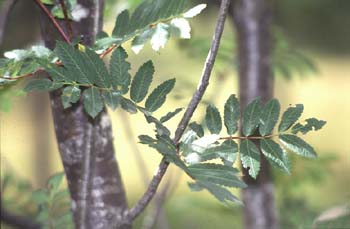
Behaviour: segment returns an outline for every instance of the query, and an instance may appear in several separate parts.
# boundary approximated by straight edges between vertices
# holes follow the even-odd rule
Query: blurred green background
[[[275,26],[283,33],[292,49],[298,49],[313,62],[317,68],[317,72],[307,71],[293,71],[292,77],[288,80],[280,74],[275,75],[275,97],[281,100],[282,109],[290,104],[303,103],[305,107],[304,117],[317,117],[327,121],[327,125],[319,132],[310,134],[305,138],[316,150],[319,156],[318,160],[294,159],[293,167],[291,176],[275,172],[277,206],[282,228],[310,228],[316,217],[326,210],[331,208],[350,204],[350,31],[350,0],[281,0],[274,2]],[[44,186],[48,177],[54,173],[62,170],[54,134],[47,94],[37,94],[33,93],[23,97],[12,98],[12,107],[10,112],[0,112],[0,141],[2,178],[7,174],[30,183],[33,190]],[[228,207],[221,204],[205,192],[195,193],[190,192],[186,184],[187,178],[172,166],[166,178],[171,181],[165,205],[166,213],[159,215],[158,228],[241,228],[241,208],[237,206]],[[144,191],[146,182],[153,174],[161,158],[156,152],[136,143],[138,135],[148,133],[153,127],[145,124],[142,115],[129,115],[120,110],[114,112],[109,112],[113,123],[114,143],[130,206],[135,202]],[[177,77],[177,84],[168,101],[168,106],[156,112],[161,115],[175,107],[185,107],[198,82],[205,57],[201,52],[193,48],[191,41],[182,41],[170,40],[169,44],[158,55],[148,45],[138,56],[129,51],[129,59],[135,69],[148,59],[153,59],[156,68],[155,81],[160,82],[171,77]],[[222,108],[229,93],[238,94],[237,74],[234,59],[235,49],[233,25],[229,19],[226,24],[222,54],[232,53],[232,57],[223,57],[216,66],[210,86],[202,104],[196,112],[194,120],[201,121],[206,103],[211,102]],[[21,1],[14,9],[9,19],[4,42],[0,46],[0,53],[17,48],[24,48],[39,42],[40,38],[38,13],[31,1]],[[192,38],[210,41],[216,17],[216,7],[210,6],[199,16],[192,20]],[[121,9],[134,6],[138,1],[107,1],[105,24],[104,30],[110,33],[114,23],[114,18]],[[325,228],[350,228],[349,212],[345,219],[325,224]],[[168,122],[173,131],[181,115]],[[136,229],[146,222],[142,217],[135,224]],[[207,41],[199,49],[205,50]],[[17,208],[15,204],[10,208]],[[140,163],[145,165],[144,169]]]

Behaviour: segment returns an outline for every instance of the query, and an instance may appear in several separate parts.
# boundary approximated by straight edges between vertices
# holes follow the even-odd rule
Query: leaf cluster
[[[298,104],[285,110],[280,120],[280,102],[274,98],[262,105],[260,98],[253,100],[241,111],[239,100],[232,94],[227,100],[224,107],[224,114],[222,118],[218,108],[213,105],[206,106],[205,125],[192,122],[181,139],[180,143],[174,143],[170,138],[170,131],[155,118],[150,121],[156,125],[156,138],[146,135],[139,136],[140,142],[154,148],[166,157],[168,161],[175,164],[186,172],[194,181],[189,184],[191,189],[197,191],[206,189],[218,199],[223,202],[240,202],[227,188],[244,188],[245,184],[239,179],[238,170],[232,167],[235,162],[239,158],[244,168],[248,169],[251,177],[257,178],[261,167],[261,159],[264,155],[271,165],[289,174],[291,169],[287,153],[289,151],[306,158],[316,158],[316,153],[313,148],[296,134],[300,132],[304,134],[312,130],[322,129],[326,122],[314,118],[308,119],[305,125],[297,122],[303,111],[303,105]],[[239,120],[242,120],[242,137],[232,136],[237,133]],[[230,136],[220,136],[224,125],[226,129],[226,133]],[[278,133],[272,134],[276,126]],[[205,126],[209,134],[205,134]],[[275,136],[279,141],[272,140]]]
[[[72,214],[70,210],[70,205],[69,190],[60,188],[64,178],[64,172],[60,172],[51,176],[48,180],[46,188],[35,191],[32,195],[32,199],[39,207],[39,211],[36,220],[41,223],[43,228],[74,228]]]

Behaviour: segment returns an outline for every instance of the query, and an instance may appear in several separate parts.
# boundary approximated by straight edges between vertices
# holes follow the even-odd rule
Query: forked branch
[[[191,100],[176,130],[174,139],[173,140],[176,145],[181,138],[187,126],[203,96],[209,83],[210,76],[214,65],[220,42],[223,31],[228,8],[230,4],[231,0],[222,0],[216,25],[215,31],[210,49],[205,63],[203,69],[200,81],[196,91],[193,95]],[[157,170],[152,179],[146,191],[142,197],[135,205],[135,206],[128,211],[125,216],[126,221],[130,222],[134,219],[143,211],[154,196],[161,181],[169,165],[169,164],[164,157],[159,165]]]

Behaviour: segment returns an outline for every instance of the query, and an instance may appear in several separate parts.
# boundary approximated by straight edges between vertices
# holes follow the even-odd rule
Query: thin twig
[[[71,40],[72,38],[73,40],[73,31],[71,22],[69,18],[68,17],[67,8],[64,0],[60,0],[60,4],[64,15],[64,17],[66,24],[67,29]]]
[[[57,21],[53,16],[51,13],[40,0],[34,0],[45,13],[49,18],[51,20],[55,27],[66,42],[69,44],[71,43],[70,39],[67,36],[62,28]]]
[[[218,50],[223,30],[227,12],[230,0],[223,0],[221,3],[219,14],[212,43],[211,48],[209,52],[203,69],[202,76],[196,91],[193,96],[182,119],[179,124],[176,130],[174,139],[173,140],[176,145],[181,138],[193,114],[202,98],[207,87],[208,86],[210,77]],[[158,167],[157,171],[153,177],[146,191],[140,200],[136,204],[134,207],[129,210],[126,214],[126,220],[130,222],[138,216],[145,208],[154,196],[161,181],[169,165],[165,158],[163,158]]]

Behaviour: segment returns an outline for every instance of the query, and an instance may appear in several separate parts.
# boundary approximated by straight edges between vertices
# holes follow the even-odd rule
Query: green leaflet
[[[175,116],[184,109],[182,108],[176,108],[178,109],[173,110],[175,111],[169,112],[164,116],[160,118],[160,122],[163,123],[169,120]]]
[[[114,110],[119,107],[121,98],[121,96],[120,92],[110,91],[102,91],[102,96],[105,103],[113,110]]]
[[[86,68],[88,69],[89,73],[94,75],[94,77],[92,82],[99,86],[99,87],[110,88],[112,79],[102,59],[95,52],[88,48],[87,47],[85,53],[83,53],[84,58],[85,57],[87,65]]]
[[[60,172],[51,176],[48,180],[47,185],[51,193],[54,194],[58,193],[59,189],[60,186],[65,176],[65,174],[64,172]]]
[[[152,38],[153,35],[155,31],[155,28],[151,28],[151,29],[146,30],[142,33],[134,38],[132,41],[132,45],[131,49],[137,54],[141,51],[147,41]]]
[[[300,138],[294,135],[286,134],[284,134],[279,136],[279,139],[283,146],[288,149],[297,154],[304,157],[311,158],[315,158],[318,156],[317,155],[313,148],[303,140]]]
[[[129,14],[128,10],[123,10],[118,16],[115,23],[115,26],[112,32],[112,36],[115,37],[122,37],[128,32],[129,18]]]
[[[130,96],[133,101],[137,103],[141,102],[145,97],[148,93],[149,87],[152,81],[154,72],[154,67],[152,61],[148,61],[141,66],[137,72],[131,84],[130,92]]]
[[[195,180],[205,182],[209,182],[218,185],[222,185],[228,187],[245,188],[246,186],[243,182],[239,180],[237,176],[238,170],[230,166],[208,163],[204,163],[202,164],[196,164],[188,166],[189,175],[195,179]]]
[[[249,168],[249,175],[255,179],[256,179],[257,176],[260,170],[260,154],[259,150],[252,141],[248,140],[242,140],[240,144],[240,156],[243,167],[247,169]]]
[[[26,92],[39,91],[49,91],[57,89],[63,86],[63,85],[64,84],[60,83],[53,82],[47,79],[35,79],[35,80],[28,81],[30,82],[24,87],[26,88],[22,89]]]
[[[61,41],[57,41],[55,50],[54,51],[60,59],[69,73],[69,75],[72,79],[74,81],[84,84],[94,84],[95,82],[95,76],[92,72],[91,73],[87,67],[88,64],[82,53],[76,49],[72,46],[66,43]]]
[[[228,135],[232,135],[237,132],[238,128],[238,124],[237,123],[240,118],[240,108],[238,100],[235,96],[236,95],[231,95],[228,99],[225,104],[224,111],[224,123],[226,127]]]
[[[292,133],[294,134],[298,134],[296,133],[300,132],[303,134],[305,134],[312,130],[316,131],[322,128],[326,123],[326,121],[315,119],[317,118],[310,118],[305,120],[307,124],[303,125],[299,123],[298,123],[292,127]]]
[[[283,113],[281,121],[278,128],[278,131],[281,132],[288,130],[294,123],[298,120],[302,113],[304,108],[302,104],[296,104],[296,106],[294,107],[290,107]]]
[[[73,83],[76,79],[75,75],[70,73],[67,69],[63,67],[59,67],[54,64],[50,63],[49,63],[46,61],[38,61],[40,64],[50,76],[54,81],[65,82]]]
[[[279,115],[280,111],[280,105],[278,100],[276,99],[270,99],[272,100],[268,101],[262,109],[261,112],[259,130],[260,134],[263,136],[270,134],[275,126],[278,120]]]
[[[243,115],[242,129],[243,131],[244,136],[249,136],[253,134],[257,127],[259,123],[259,120],[261,112],[260,98],[256,98],[256,99],[249,103],[245,109]]]
[[[198,181],[195,183],[189,183],[189,186],[192,191],[199,191],[203,189],[203,188],[207,190],[216,198],[221,202],[225,203],[228,201],[235,203],[241,204],[243,203],[226,188],[219,185],[213,184],[209,182],[206,182]]]
[[[104,106],[102,100],[100,93],[98,89],[94,87],[90,87],[92,88],[89,88],[83,92],[83,103],[85,111],[93,118],[95,118],[102,110]]]
[[[193,130],[199,137],[203,137],[204,136],[204,132],[203,127],[199,124],[195,122],[193,122],[189,124],[189,128]]]
[[[127,93],[129,89],[130,80],[131,78],[129,73],[128,72],[130,68],[130,63],[125,60],[128,56],[126,52],[122,47],[118,47],[112,54],[110,62],[110,70],[112,78],[112,84],[114,89],[119,91],[123,94]]]
[[[132,114],[138,113],[137,112],[137,106],[130,100],[126,98],[122,97],[120,97],[120,102],[122,109],[123,109],[128,112]]]
[[[268,161],[277,167],[289,174],[290,174],[290,163],[286,154],[280,146],[272,140],[270,139],[261,139],[260,144],[262,152],[266,157]]]
[[[65,109],[72,106],[70,104],[78,102],[80,98],[80,94],[81,92],[80,88],[73,86],[68,86],[67,88],[66,86],[62,92],[61,98],[62,104],[64,108]]]
[[[209,105],[206,110],[206,114],[205,118],[207,126],[211,134],[219,134],[222,128],[222,122],[220,114],[218,110],[215,106],[211,105]]]
[[[145,104],[145,108],[150,112],[154,112],[155,111],[162,106],[166,99],[167,94],[172,90],[175,84],[176,79],[172,79],[165,81],[152,91],[152,92],[148,97]]]
[[[236,159],[238,151],[238,147],[237,143],[232,140],[226,140],[217,146],[211,147],[207,149],[202,153],[198,156],[200,156],[200,161],[204,161],[211,160],[217,158],[221,158],[225,165],[232,166]]]
[[[145,115],[145,117],[148,123],[154,123],[156,127],[157,133],[160,136],[165,135],[169,136],[170,134],[170,133],[169,129],[164,126],[160,121],[152,116],[148,115]]]

